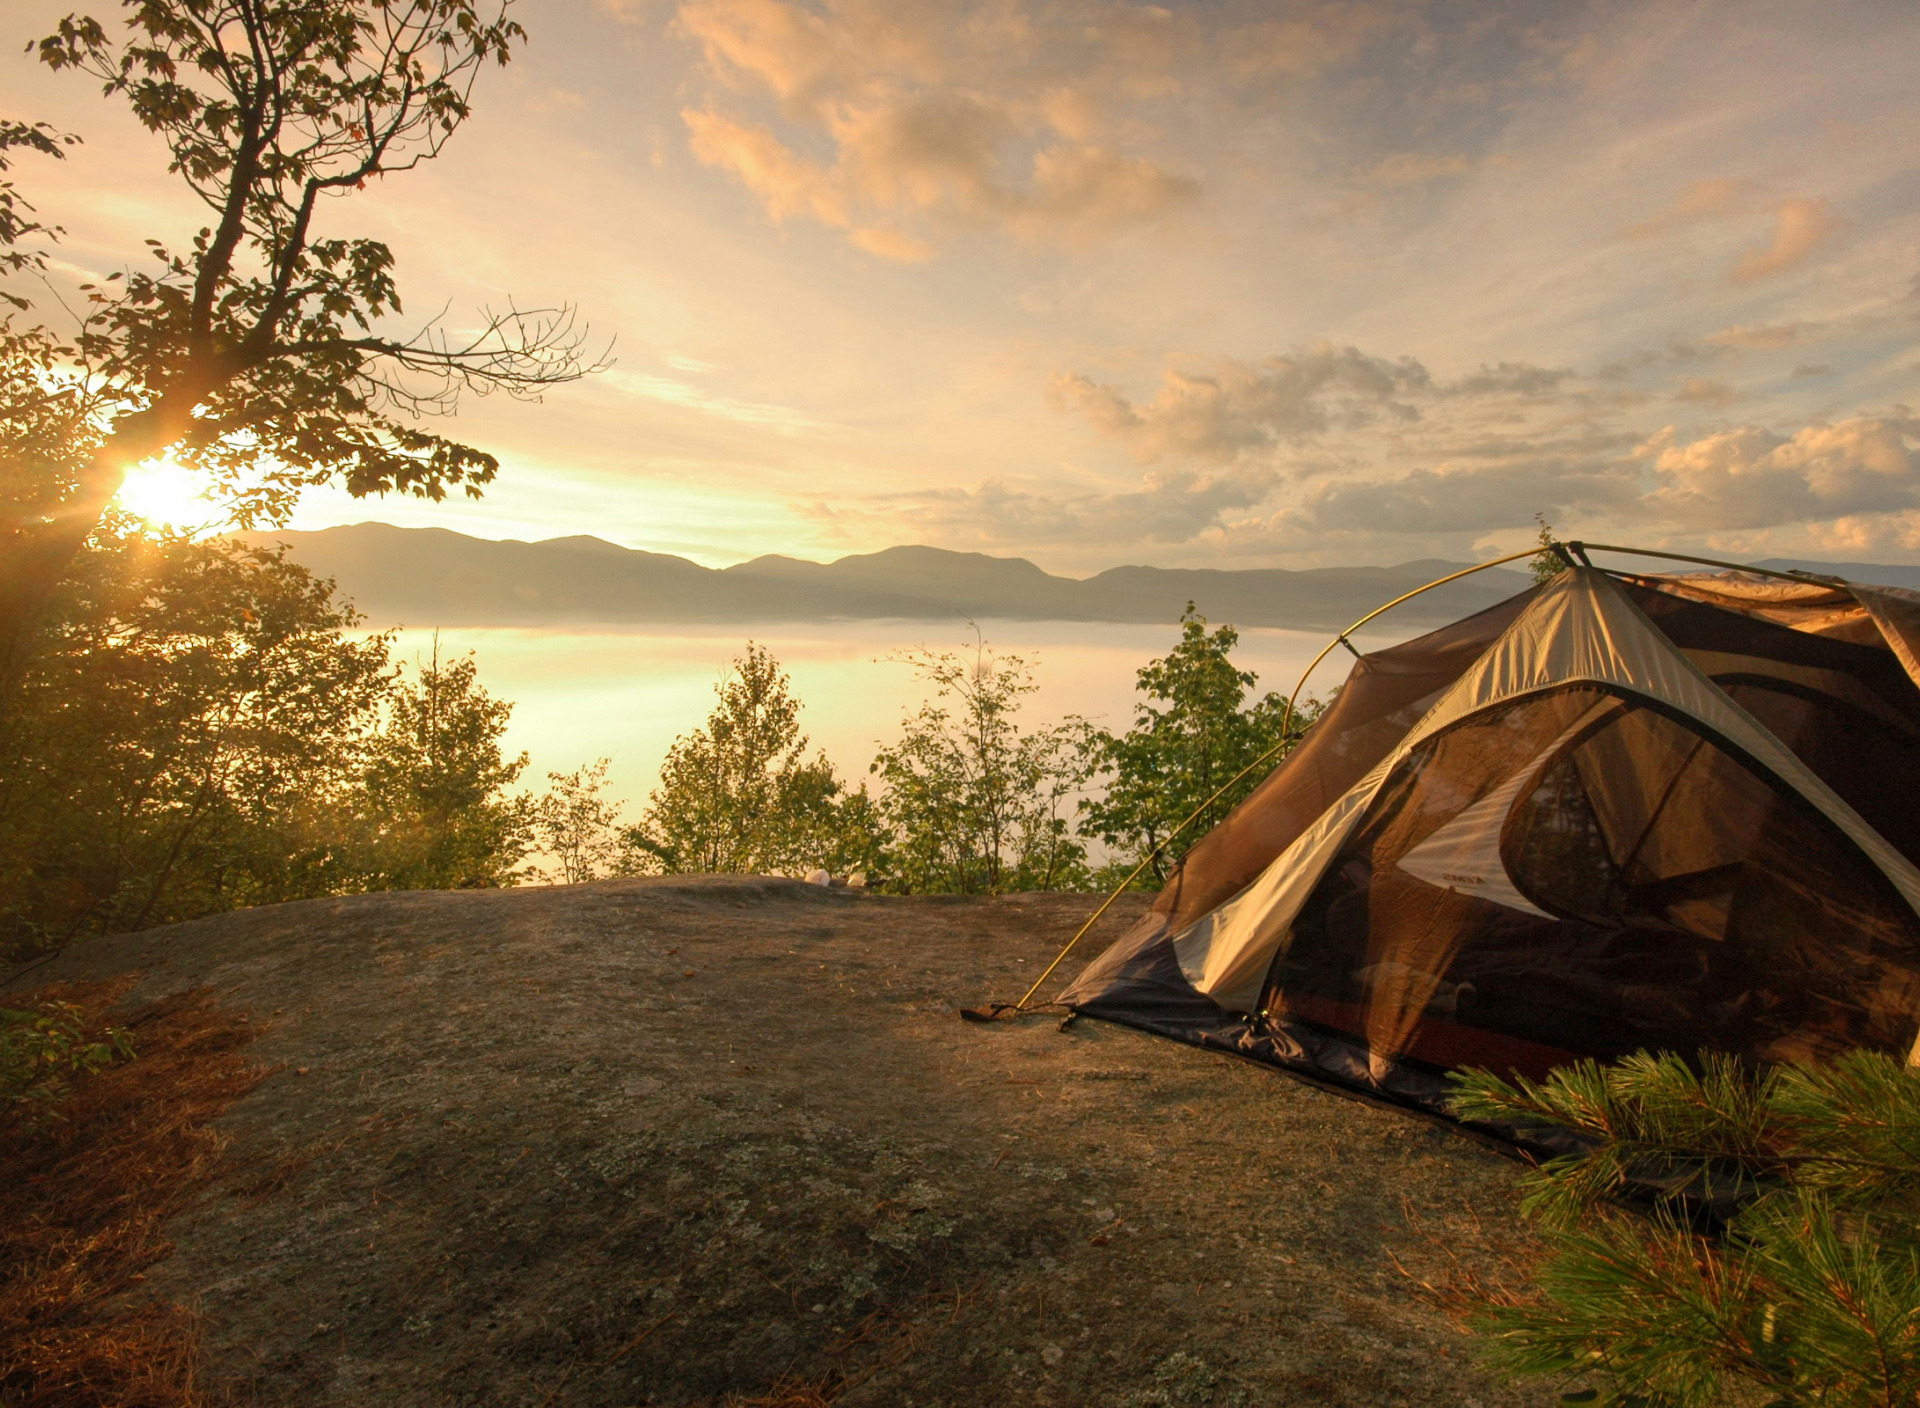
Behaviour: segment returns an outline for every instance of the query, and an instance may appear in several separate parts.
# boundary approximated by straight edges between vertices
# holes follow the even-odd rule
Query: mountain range
[[[365,523],[316,531],[279,531],[239,535],[252,543],[284,543],[293,559],[328,579],[371,620],[379,624],[527,626],[791,622],[836,619],[1035,619],[1146,623],[1175,622],[1189,600],[1209,619],[1249,626],[1338,630],[1389,599],[1471,564],[1426,559],[1385,567],[1217,570],[1121,566],[1085,579],[1055,576],[1026,560],[908,545],[821,563],[771,554],[718,570],[672,555],[629,549],[588,535],[531,542],[478,539],[447,530]],[[1400,609],[1396,622],[1449,621],[1508,596],[1529,584],[1526,572],[1496,567],[1425,594]],[[1769,561],[1768,566],[1801,566],[1891,585],[1920,586],[1920,568]]]

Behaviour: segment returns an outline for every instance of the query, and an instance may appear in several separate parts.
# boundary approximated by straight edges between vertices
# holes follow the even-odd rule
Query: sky
[[[499,455],[503,471],[479,504],[308,493],[291,527],[381,521],[529,539],[585,533],[718,566],[771,552],[822,560],[907,542],[1022,557],[1075,576],[1122,564],[1279,568],[1485,557],[1525,546],[1541,513],[1565,536],[1733,556],[1920,562],[1920,5],[1879,3],[1302,0],[1144,5],[1092,0],[520,0],[525,50],[481,79],[472,118],[438,159],[328,206],[322,232],[388,241],[411,317],[469,327],[484,306],[574,304],[614,364],[533,404],[470,398],[441,430]],[[153,141],[87,79],[42,71],[20,50],[67,7],[13,0],[0,24],[0,105],[83,137],[64,163],[23,157],[12,175],[65,235],[54,277],[73,280],[136,264],[148,237],[178,245],[203,221]]]

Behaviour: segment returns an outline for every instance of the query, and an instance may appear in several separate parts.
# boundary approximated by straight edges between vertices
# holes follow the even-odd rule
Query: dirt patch
[[[172,1220],[173,1254],[149,1274],[150,1291],[198,1310],[207,1373],[267,1404],[802,1405],[1481,1405],[1549,1402],[1486,1378],[1415,1282],[1468,1271],[1501,1276],[1515,1250],[1513,1166],[1436,1125],[1333,1097],[1261,1068],[1094,1022],[962,1024],[955,1007],[1019,994],[1096,902],[1086,897],[890,898],[765,880],[621,881],[546,890],[368,896],[268,908],[82,946],[35,979],[142,974],[131,1003],[206,985],[266,1026],[253,1054],[276,1070],[222,1119],[231,1171],[219,1191]],[[1117,934],[1140,910],[1130,898],[1101,927]]]
[[[142,1005],[121,1019],[134,1041],[138,1058],[82,1080],[62,1109],[63,1118],[29,1131],[0,1121],[0,1403],[46,1408],[188,1408],[205,1400],[198,1389],[198,1328],[191,1313],[138,1287],[146,1271],[170,1251],[163,1226],[210,1182],[227,1139],[210,1124],[266,1074],[240,1055],[256,1032],[200,989]],[[30,1006],[58,997],[96,1018],[132,985],[127,978],[55,988],[8,1000]]]

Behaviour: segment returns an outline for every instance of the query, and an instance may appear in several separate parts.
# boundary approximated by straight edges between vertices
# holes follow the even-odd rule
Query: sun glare
[[[204,496],[194,474],[167,458],[143,461],[129,471],[116,499],[120,507],[154,525],[190,530],[203,527],[219,516],[218,508]]]

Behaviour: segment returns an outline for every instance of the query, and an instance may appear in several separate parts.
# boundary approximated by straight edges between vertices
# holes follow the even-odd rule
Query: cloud
[[[1727,405],[1739,399],[1739,392],[1728,382],[1699,377],[1688,377],[1683,380],[1674,394],[1674,400],[1715,407]]]
[[[615,366],[596,376],[595,383],[619,394],[668,404],[703,415],[789,433],[820,429],[819,423],[799,410],[782,405],[747,402],[709,392],[684,382],[656,375],[632,372]]]
[[[1303,8],[1286,18],[1272,19],[1231,29],[1221,39],[1230,73],[1245,82],[1277,74],[1298,78],[1312,77],[1355,58],[1368,44],[1389,29],[1393,20],[1381,7],[1363,3],[1337,3]]]
[[[1013,227],[1037,238],[1055,230],[1070,237],[1093,238],[1131,226],[1150,223],[1195,200],[1201,191],[1197,181],[1165,171],[1143,158],[1127,156],[1096,146],[1055,146],[1039,151],[1033,157],[1031,190],[1027,197],[1009,207],[1006,212]]]
[[[1448,389],[1452,394],[1468,396],[1487,396],[1508,394],[1532,397],[1549,396],[1558,391],[1563,382],[1575,375],[1570,368],[1545,368],[1529,363],[1503,361],[1494,366],[1482,365],[1479,370],[1450,385]]]
[[[1771,239],[1765,247],[1751,249],[1742,256],[1730,276],[1735,283],[1751,282],[1789,271],[1803,264],[1814,251],[1834,236],[1842,227],[1825,199],[1795,198],[1783,202],[1777,207]]]
[[[1218,464],[1248,457],[1269,457],[1282,446],[1294,447],[1321,435],[1378,428],[1403,433],[1423,420],[1423,407],[1480,401],[1510,404],[1515,399],[1543,403],[1566,398],[1573,371],[1511,360],[1487,365],[1453,382],[1437,384],[1425,366],[1410,356],[1391,361],[1354,348],[1325,343],[1289,354],[1257,360],[1222,359],[1204,371],[1169,369],[1151,400],[1141,404],[1121,390],[1078,373],[1055,373],[1046,391],[1055,410],[1079,415],[1104,436],[1122,444],[1139,463],[1185,459]]]
[[[1864,516],[1845,516],[1827,523],[1811,525],[1808,536],[1816,550],[1825,553],[1837,553],[1857,560],[1892,553],[1920,551],[1920,510],[1907,512]]]
[[[1595,374],[1598,379],[1611,381],[1625,379],[1648,367],[1664,363],[1687,365],[1719,359],[1730,354],[1730,348],[1717,340],[1721,335],[1716,335],[1705,340],[1708,346],[1676,340],[1663,349],[1641,349],[1624,358],[1604,364]]]
[[[917,263],[933,258],[934,250],[932,246],[897,229],[888,227],[865,227],[851,230],[850,241],[868,253],[898,262]]]
[[[1150,399],[1080,374],[1056,373],[1047,389],[1055,410],[1077,416],[1135,459],[1177,476],[1181,471],[1265,469],[1278,475],[1270,491],[1278,506],[1242,494],[1182,523],[1225,556],[1255,559],[1278,552],[1337,558],[1353,553],[1457,552],[1530,523],[1536,512],[1594,534],[1617,530],[1655,541],[1758,533],[1741,544],[1759,550],[1762,537],[1791,527],[1801,550],[1818,533],[1901,534],[1920,524],[1920,420],[1900,411],[1783,431],[1749,424],[1689,438],[1669,429],[1651,437],[1629,419],[1644,397],[1605,397],[1571,371],[1522,361],[1492,362],[1456,379],[1438,380],[1416,359],[1389,361],[1354,348],[1323,344],[1282,357],[1219,361],[1206,370],[1170,369]],[[1742,399],[1734,383],[1681,375],[1666,393],[1672,400],[1707,409],[1722,409]],[[1778,328],[1733,329],[1719,340],[1769,346],[1793,339]],[[1691,359],[1661,352],[1648,357],[1667,365]]]
[[[1494,535],[1527,529],[1536,513],[1587,534],[1623,530],[1628,542],[1708,541],[1756,553],[1771,550],[1867,552],[1920,547],[1920,420],[1862,416],[1830,425],[1808,425],[1789,437],[1752,425],[1683,441],[1671,429],[1622,451],[1592,445],[1583,450],[1536,438],[1527,454],[1528,436],[1514,437],[1504,456],[1480,463],[1449,463],[1385,477],[1332,477],[1311,485],[1298,498],[1261,517],[1227,518],[1206,540],[1223,557],[1256,559],[1276,553],[1394,556],[1412,551],[1460,552]]]
[[[712,111],[683,110],[695,155],[705,164],[730,170],[766,201],[769,213],[776,221],[804,212],[825,224],[847,228],[851,221],[846,202],[830,173],[796,155],[767,129],[749,127]]]
[[[1199,184],[1143,152],[1126,150],[1106,112],[1112,104],[1177,91],[1168,69],[1177,39],[1168,12],[1097,5],[1076,24],[1008,8],[834,0],[819,13],[782,0],[686,0],[678,12],[679,31],[698,41],[716,92],[682,112],[694,155],[706,165],[731,173],[763,200],[775,221],[801,216],[847,232],[856,246],[887,259],[921,260],[935,253],[935,237],[961,230],[996,230],[1029,241],[1077,246],[1170,218],[1197,201]],[[744,116],[732,95],[772,97],[777,114],[763,120]]]
[[[1843,227],[1824,198],[1798,197],[1785,200],[1773,207],[1773,226],[1768,244],[1745,251],[1730,275],[1735,284],[1750,282],[1795,269]],[[1756,189],[1751,183],[1733,178],[1695,180],[1687,185],[1671,206],[1620,231],[1623,239],[1639,242],[1653,240],[1701,223],[1741,214],[1754,208]]]
[[[1290,526],[1311,531],[1423,534],[1445,532],[1474,534],[1531,523],[1535,513],[1557,514],[1576,509],[1620,509],[1632,503],[1634,476],[1622,466],[1604,463],[1545,463],[1535,460],[1503,465],[1415,471],[1394,480],[1322,485],[1286,517]]]
[[[1804,330],[1804,325],[1796,323],[1755,326],[1735,326],[1707,335],[1706,341],[1715,346],[1754,349],[1773,349],[1785,346],[1797,340]]]
[[[1229,515],[1260,505],[1279,483],[1279,474],[1265,468],[1234,468],[1208,473],[1184,470],[1144,475],[1138,489],[1058,493],[1013,487],[1000,480],[988,480],[972,490],[960,487],[871,496],[848,503],[803,505],[800,510],[812,517],[844,521],[850,516],[906,527],[909,534],[978,545],[1031,545],[1184,544],[1221,527]]]
[[[1432,155],[1405,152],[1388,155],[1365,172],[1359,178],[1362,184],[1384,188],[1396,188],[1418,185],[1446,177],[1464,174],[1472,168],[1473,162],[1462,154]]]
[[[683,111],[695,154],[704,164],[729,171],[762,198],[776,222],[800,215],[847,232],[855,245],[880,257],[915,263],[933,256],[934,246],[889,218],[863,219],[870,212],[893,216],[944,212],[958,225],[994,224],[1032,238],[1089,239],[1163,214],[1197,194],[1197,187],[1146,162],[1096,147],[1048,147],[1033,153],[1031,177],[1024,189],[1007,188],[999,180],[998,138],[1005,132],[1004,114],[969,99],[923,98],[834,120],[840,160],[828,169],[795,154],[768,128],[749,126],[710,110]]]
[[[1644,446],[1657,486],[1641,501],[1646,511],[1678,527],[1707,531],[1760,528],[1906,510],[1920,505],[1920,419],[1858,417],[1830,425],[1812,424],[1788,438],[1752,425],[1718,433],[1681,444],[1667,431]]]
[[[1419,412],[1406,398],[1432,389],[1427,369],[1411,359],[1389,362],[1353,348],[1324,344],[1304,352],[1252,361],[1222,360],[1204,374],[1169,369],[1153,399],[1141,406],[1119,390],[1079,374],[1055,373],[1047,388],[1054,409],[1079,414],[1104,435],[1120,442],[1142,464],[1170,456],[1221,464],[1340,427],[1353,429],[1387,418],[1403,421],[1417,419]]]
[[[861,60],[859,49],[927,77],[938,73],[938,59],[922,44],[904,42],[906,32],[871,9],[861,11],[853,23],[839,22],[784,0],[690,0],[679,7],[675,18],[679,29],[699,42],[710,70],[737,86],[764,85],[791,114],[804,115],[856,82],[870,61]],[[902,16],[911,15],[911,7],[902,7]]]
[[[1624,238],[1635,241],[1651,240],[1692,224],[1734,213],[1749,204],[1754,189],[1747,181],[1724,179],[1695,180],[1687,185],[1673,205],[1646,220],[1625,228],[1621,233]]]

